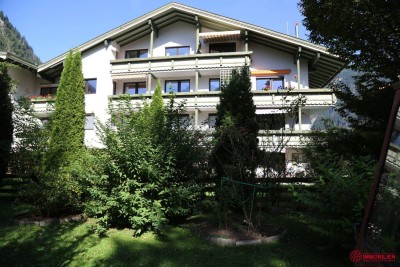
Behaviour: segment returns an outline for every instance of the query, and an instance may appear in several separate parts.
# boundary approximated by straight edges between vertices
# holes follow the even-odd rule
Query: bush
[[[117,108],[110,108],[110,120],[107,124],[98,123],[98,128],[101,133],[100,137],[105,147],[98,157],[99,166],[103,166],[102,175],[90,180],[89,190],[91,199],[86,205],[86,211],[91,215],[100,218],[100,229],[104,230],[110,226],[131,227],[135,230],[135,234],[139,234],[147,230],[161,231],[168,222],[183,218],[191,214],[202,196],[203,187],[200,181],[203,174],[205,148],[201,132],[190,128],[182,119],[183,108],[180,104],[177,108],[172,97],[168,107],[164,108],[161,93],[161,88],[158,83],[151,104],[147,105],[145,101],[139,109],[132,107],[129,97],[121,99]]]
[[[313,186],[294,193],[297,200],[302,208],[301,214],[309,220],[311,229],[318,232],[327,237],[332,241],[332,245],[348,248],[353,248],[355,243],[354,236],[354,223],[361,222],[362,218],[363,209],[367,202],[368,195],[373,177],[374,165],[374,161],[369,157],[345,157],[326,151],[324,154],[324,161],[312,159],[311,163],[316,176]]]

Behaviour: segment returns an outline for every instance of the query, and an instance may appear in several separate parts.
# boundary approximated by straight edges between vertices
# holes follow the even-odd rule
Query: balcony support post
[[[200,71],[196,70],[195,77],[195,92],[198,92],[199,78],[200,74],[199,76],[199,72]]]
[[[248,32],[246,29],[244,33],[245,33],[244,41],[245,39],[245,52],[248,52]]]
[[[195,96],[195,107],[194,122],[194,126],[196,130],[198,127],[198,118],[199,114],[198,116],[199,111],[197,105],[197,96]]]
[[[151,93],[152,79],[152,75],[150,72],[147,76],[147,93],[151,94],[149,93]]]
[[[302,51],[301,47],[298,47],[298,50],[296,56],[297,72],[297,77],[298,89],[301,89],[301,73],[300,75],[301,69],[300,67],[301,49]]]
[[[153,55],[153,51],[154,37],[154,33],[158,38],[158,29],[151,19],[149,19],[148,24],[149,24],[151,29],[150,38],[149,53],[149,57],[152,57]]]
[[[298,127],[299,129],[297,130],[301,131],[302,129],[302,109],[300,106],[298,109],[298,123],[299,127]]]
[[[195,53],[198,54],[200,53],[200,50],[201,46],[199,34],[201,30],[201,24],[197,15],[195,16],[196,26],[196,40]]]

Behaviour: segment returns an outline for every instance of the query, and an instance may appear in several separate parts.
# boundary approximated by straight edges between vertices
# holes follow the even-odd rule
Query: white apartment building
[[[228,79],[232,69],[247,66],[251,69],[252,90],[258,115],[268,120],[268,131],[260,131],[260,140],[271,136],[272,144],[274,136],[285,135],[288,139],[284,151],[287,160],[297,160],[304,141],[315,119],[337,101],[331,89],[324,88],[344,66],[344,62],[326,51],[325,47],[313,44],[304,40],[247,23],[176,3],[170,3],[101,35],[75,48],[82,53],[83,74],[86,81],[86,106],[87,120],[85,140],[88,145],[98,145],[94,125],[94,117],[106,121],[109,100],[116,104],[121,94],[130,94],[133,102],[141,101],[141,97],[150,98],[159,79],[166,99],[170,90],[175,91],[177,101],[185,99],[188,116],[192,119],[194,125],[205,130],[213,128],[220,91],[221,81]],[[64,62],[67,52],[37,67],[8,53],[0,53],[0,60],[13,62],[23,67],[19,69],[11,69],[10,74],[18,83],[16,95],[31,98],[37,116],[44,119],[51,115],[54,100],[44,96],[56,94]],[[283,99],[282,92],[287,92],[290,99],[301,95],[306,98],[306,105],[300,108],[296,121],[287,115],[282,107],[287,104]]]

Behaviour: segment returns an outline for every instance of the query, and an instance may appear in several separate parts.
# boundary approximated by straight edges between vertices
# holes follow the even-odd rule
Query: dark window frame
[[[208,128],[211,129],[215,129],[216,127],[216,123],[218,115],[217,113],[211,113],[209,114],[208,115]],[[211,122],[210,117],[215,117],[214,125],[211,125]]]
[[[97,92],[97,78],[92,78],[90,79],[84,79],[85,83],[85,94],[96,94]],[[96,82],[94,90],[94,92],[89,91],[89,81],[94,81]]]
[[[210,78],[209,81],[209,91],[221,91],[221,82],[220,78]],[[218,90],[211,90],[211,82],[213,81],[218,81],[219,85]]]
[[[257,122],[259,125],[259,129],[262,130],[278,130],[285,129],[286,122],[286,118],[285,113],[277,113],[275,114],[257,114]]]
[[[43,96],[52,95],[56,95],[58,87],[41,87],[40,90],[40,95]]]
[[[165,84],[164,91],[165,93],[169,93],[170,91],[166,89],[168,89],[167,84],[171,82],[177,82],[178,84],[178,88],[176,89],[178,89],[176,93],[181,92],[182,92],[182,82],[188,82],[189,84],[189,90],[187,91],[183,91],[186,92],[190,92],[190,79],[187,79],[183,80],[165,80]]]
[[[174,46],[172,47],[165,47],[165,56],[169,56],[167,54],[167,50],[170,49],[175,49],[176,54],[170,56],[188,55],[190,54],[190,46]],[[179,49],[183,49],[181,48],[187,48],[188,50],[188,54],[183,54],[179,53]]]
[[[126,89],[126,85],[130,84],[134,84],[135,86],[135,94],[143,94],[147,93],[147,85],[145,81],[142,81],[138,82],[130,82],[124,83],[123,88],[123,94],[127,94]],[[145,84],[146,92],[144,93],[139,93],[139,84]]]
[[[131,58],[147,58],[149,54],[148,51],[148,49],[136,49],[132,50],[126,50],[125,53],[125,57],[126,59]],[[137,55],[130,57],[128,57],[128,53],[133,53],[133,52]],[[143,57],[141,56],[141,52],[143,52],[147,53],[147,56]]]
[[[236,42],[225,42],[223,43],[210,43],[209,46],[209,53],[220,53],[235,52],[237,51],[236,46]]]

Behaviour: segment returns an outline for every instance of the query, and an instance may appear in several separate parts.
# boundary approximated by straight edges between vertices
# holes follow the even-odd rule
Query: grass
[[[108,231],[106,237],[100,238],[90,230],[95,223],[92,219],[82,223],[70,223],[59,225],[52,225],[39,227],[34,225],[18,226],[12,222],[13,216],[28,210],[29,206],[17,205],[8,201],[0,201],[0,266],[286,266],[327,266],[352,266],[347,256],[347,252],[324,249],[317,249],[326,242],[307,230],[307,226],[299,218],[288,216],[280,216],[273,218],[271,222],[278,224],[286,228],[288,233],[285,241],[276,243],[253,246],[227,247],[221,247],[210,244],[189,230],[187,226],[171,227],[160,238],[151,233],[147,233],[138,238],[132,237],[132,231],[127,229],[118,230],[114,229]]]

